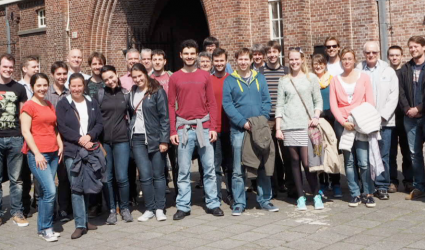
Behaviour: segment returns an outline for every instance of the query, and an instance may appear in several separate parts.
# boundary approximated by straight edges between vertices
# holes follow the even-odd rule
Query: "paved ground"
[[[227,249],[342,249],[346,250],[357,249],[425,249],[425,200],[415,201],[404,201],[404,193],[392,194],[389,201],[377,201],[377,208],[367,208],[363,206],[352,208],[347,207],[348,191],[344,185],[344,200],[336,200],[325,203],[325,210],[315,211],[312,205],[312,197],[308,197],[309,202],[308,211],[299,213],[295,209],[295,200],[285,198],[287,194],[281,194],[273,203],[281,208],[277,214],[255,209],[255,196],[251,193],[248,201],[249,209],[241,216],[232,218],[230,209],[225,203],[222,207],[226,215],[219,218],[206,214],[202,206],[202,191],[194,188],[192,214],[182,221],[173,221],[172,216],[176,210],[172,203],[173,195],[168,195],[168,221],[159,223],[154,219],[144,223],[139,222],[125,223],[120,220],[116,226],[105,226],[106,214],[91,222],[100,226],[97,231],[91,231],[78,240],[71,240],[70,236],[74,229],[74,222],[55,223],[55,230],[63,234],[56,243],[48,243],[39,238],[36,233],[36,214],[30,220],[30,227],[18,228],[10,219],[9,215],[5,217],[5,222],[0,228],[0,249],[44,249],[100,249],[104,250],[111,249]],[[5,199],[5,208],[9,208],[8,182],[3,184]],[[136,221],[144,208],[140,205],[131,212]],[[144,203],[142,197],[138,203]],[[197,179],[197,174],[192,175]]]

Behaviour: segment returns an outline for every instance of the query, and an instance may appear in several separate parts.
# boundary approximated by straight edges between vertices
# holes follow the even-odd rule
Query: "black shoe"
[[[366,206],[366,207],[371,208],[376,207],[376,204],[372,196],[366,196],[368,197],[364,197],[363,202]]]
[[[376,191],[375,191],[373,195],[379,199],[382,200],[388,200],[389,198],[389,196],[387,190],[378,190]]]
[[[356,196],[354,197],[352,197],[350,202],[348,204],[349,207],[357,207],[358,205],[362,203],[362,199],[360,197]]]
[[[215,216],[224,216],[224,212],[222,211],[220,207],[217,207],[213,209],[207,209],[207,213],[211,214]]]
[[[190,211],[186,212],[180,210],[176,210],[178,211],[174,214],[173,219],[174,220],[181,220],[185,218],[185,217],[190,215]]]
[[[71,220],[71,218],[69,214],[65,211],[60,211],[59,216],[59,220],[62,222],[67,222]]]
[[[403,183],[404,187],[404,191],[407,193],[411,193],[414,189],[413,183],[409,182],[405,182]]]
[[[25,218],[30,218],[34,215],[33,214],[31,211],[27,212],[24,211],[23,213]]]
[[[290,198],[298,200],[297,199],[299,198],[297,192],[295,188],[293,189],[287,189],[287,197]]]
[[[99,208],[98,206],[94,206],[90,208],[88,214],[88,218],[95,218],[99,216],[100,214],[101,216],[101,207],[99,212]]]

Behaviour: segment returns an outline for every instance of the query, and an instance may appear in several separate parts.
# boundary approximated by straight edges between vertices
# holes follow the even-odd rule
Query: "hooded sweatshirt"
[[[271,100],[265,76],[251,69],[252,75],[249,82],[245,82],[238,73],[239,72],[235,71],[225,79],[223,89],[223,107],[231,123],[233,129],[243,130],[243,126],[248,120],[248,118],[259,116],[264,116],[268,119],[270,118]]]

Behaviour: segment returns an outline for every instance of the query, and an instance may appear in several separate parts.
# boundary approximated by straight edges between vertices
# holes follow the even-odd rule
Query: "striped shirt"
[[[56,109],[57,104],[61,99],[65,97],[69,94],[69,90],[65,87],[61,94],[58,93],[54,88],[53,84],[52,83],[49,87],[47,92],[45,96],[45,100],[47,100],[52,103],[52,104]]]
[[[275,112],[277,101],[277,95],[278,89],[279,79],[285,75],[289,72],[287,67],[281,65],[279,68],[275,69],[270,69],[266,63],[263,69],[263,73],[266,79],[268,85],[269,91],[271,97],[272,107],[270,114],[270,120],[274,120],[275,118]]]

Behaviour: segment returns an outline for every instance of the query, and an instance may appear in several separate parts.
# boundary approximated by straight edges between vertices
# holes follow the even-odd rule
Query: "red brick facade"
[[[153,38],[160,27],[181,27],[175,35],[179,39],[189,36],[191,28],[196,29],[199,20],[188,21],[170,18],[166,23],[162,22],[163,14],[174,0],[51,0],[37,1],[27,0],[0,6],[0,54],[7,51],[6,42],[5,9],[7,5],[11,30],[11,39],[14,44],[12,53],[16,56],[18,66],[21,58],[27,55],[36,55],[41,59],[41,71],[48,72],[50,64],[56,60],[66,60],[67,51],[71,48],[79,48],[83,51],[85,71],[89,72],[86,59],[91,52],[96,50],[105,53],[109,64],[116,65],[121,74],[125,69],[123,51],[127,45],[127,27],[148,29]],[[370,40],[379,41],[378,3],[374,0],[299,0],[291,1],[281,0],[283,12],[283,28],[285,49],[292,46],[300,46],[309,54],[313,53],[314,46],[322,45],[325,38],[331,34],[340,38],[343,47],[353,47],[362,59],[361,49],[365,41]],[[205,33],[215,36],[221,41],[221,45],[229,51],[231,62],[235,50],[243,46],[248,47],[255,43],[266,43],[270,37],[268,0],[200,0],[207,24]],[[406,47],[406,40],[413,35],[424,35],[425,22],[424,24],[425,0],[392,0],[387,2],[388,40],[390,46],[396,44]],[[37,10],[45,7],[47,27],[34,33],[27,32],[38,28]],[[407,48],[404,49],[405,59],[409,58]],[[14,13],[11,21],[10,13]]]

